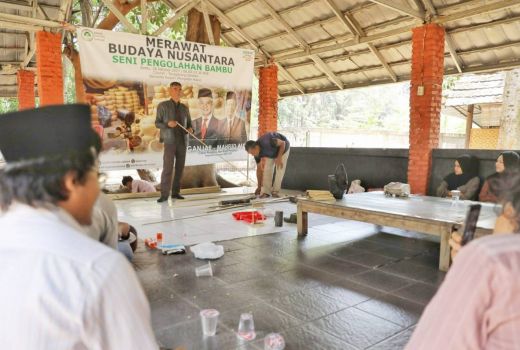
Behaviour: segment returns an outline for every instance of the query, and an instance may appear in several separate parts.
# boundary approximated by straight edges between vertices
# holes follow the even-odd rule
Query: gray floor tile
[[[218,276],[218,278],[229,284],[268,276],[268,271],[263,271],[255,267],[254,268],[254,264],[236,264],[232,265],[224,266],[214,271],[214,276]]]
[[[415,281],[409,279],[403,278],[393,275],[377,270],[372,270],[356,275],[347,277],[353,281],[370,287],[384,292],[390,292],[404,287],[411,284],[415,283]]]
[[[330,256],[322,256],[315,259],[306,260],[304,264],[313,268],[318,269],[323,271],[341,276],[342,278],[352,276],[369,270],[367,267],[349,262]]]
[[[423,311],[424,305],[420,304],[391,295],[385,295],[356,305],[356,308],[380,317],[404,327],[408,327],[416,324],[418,321]]]
[[[299,327],[286,332],[282,333],[286,344],[285,350],[356,350],[357,348],[352,345],[337,338],[311,325],[304,325],[306,326]]]
[[[173,295],[174,296],[166,299],[160,299],[150,303],[152,315],[152,326],[157,331],[164,329],[179,323],[190,321],[199,317],[200,310],[195,306],[191,304],[179,296]]]
[[[438,287],[419,282],[413,284],[397,290],[392,292],[392,294],[415,302],[420,303],[425,305],[429,303],[437,291]]]
[[[380,296],[382,292],[377,290],[354,282],[349,280],[340,280],[327,285],[318,287],[313,289],[319,293],[339,301],[346,305],[351,306],[358,304],[373,298]]]
[[[299,290],[298,288],[290,283],[281,278],[277,275],[272,275],[272,276],[255,279],[229,285],[227,289],[239,294],[253,298],[255,297],[264,300],[269,300],[281,296],[293,293]]]
[[[342,279],[340,276],[332,274],[309,267],[305,266],[300,266],[293,270],[279,274],[279,277],[292,284],[299,289],[309,289],[331,284],[331,283]]]
[[[403,327],[355,308],[349,308],[323,318],[312,322],[312,324],[324,331],[341,339],[359,348],[363,349],[375,344],[399,332]]]
[[[242,293],[241,291],[231,288],[216,287],[210,290],[199,292],[195,291],[190,295],[184,295],[184,298],[191,303],[192,303],[201,309],[206,309],[210,308],[219,310],[221,312],[242,307],[259,301],[252,294]]]
[[[238,309],[230,310],[221,313],[220,319],[220,323],[231,329],[236,331],[238,328],[241,313],[252,313],[256,331],[258,336],[262,336],[272,332],[280,333],[281,332],[298,326],[302,324],[302,321],[264,302],[257,303],[244,306]]]
[[[378,267],[395,261],[396,260],[382,255],[367,252],[363,252],[359,254],[333,255],[335,254],[331,254],[339,259],[351,262],[365,266],[371,268]]]
[[[349,306],[347,303],[337,299],[332,298],[320,293],[314,289],[301,291],[268,301],[268,303],[274,307],[294,316],[300,320],[309,321],[317,319],[346,308]]]
[[[398,275],[402,277],[412,279],[437,286],[441,284],[444,279],[445,273],[440,271],[434,267],[427,267],[415,264],[408,261],[401,261],[394,264],[386,265],[379,270]]]
[[[369,348],[371,350],[400,350],[404,349],[406,345],[409,341],[413,333],[414,329],[412,327],[401,332],[375,345]]]
[[[210,337],[203,337],[202,328],[200,318],[192,321],[176,325],[163,330],[157,333],[157,340],[162,347],[170,349],[197,350],[221,350],[225,349],[234,350],[254,350],[261,349],[250,343],[245,343],[237,338],[235,332],[220,323],[217,327],[217,335]]]

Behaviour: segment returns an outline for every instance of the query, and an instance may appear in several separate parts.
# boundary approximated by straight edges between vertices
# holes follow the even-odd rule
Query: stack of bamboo
[[[320,190],[307,190],[306,193],[309,199],[319,201],[335,201],[335,199],[332,194],[328,191]]]

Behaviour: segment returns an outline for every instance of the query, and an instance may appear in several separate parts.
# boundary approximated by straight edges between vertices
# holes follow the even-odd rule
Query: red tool
[[[266,218],[264,215],[257,211],[247,211],[243,212],[238,212],[232,213],[233,217],[237,220],[241,221],[245,221],[249,223],[256,223],[256,222],[265,220]]]

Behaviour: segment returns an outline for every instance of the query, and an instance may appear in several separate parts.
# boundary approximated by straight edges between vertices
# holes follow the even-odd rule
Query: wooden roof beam
[[[182,5],[175,11],[175,15],[171,18],[169,19],[151,35],[156,36],[157,36],[161,34],[166,30],[171,27],[174,23],[186,14],[190,10],[197,5],[198,5],[200,0],[189,0],[183,5]]]
[[[280,23],[290,35],[292,37],[306,50],[310,49],[308,44],[305,41],[275,10],[266,0],[256,0],[261,3],[264,7],[276,21]],[[334,73],[321,59],[318,55],[311,55],[310,57],[316,64],[340,90],[343,88],[343,84],[341,80]]]
[[[108,9],[116,16],[126,29],[135,34],[139,33],[139,31],[126,17],[126,16],[121,13],[117,7],[113,4],[112,0],[101,0]]]
[[[324,0],[326,4],[327,4],[334,14],[348,31],[354,35],[361,36],[364,34],[358,30],[360,29],[358,28],[352,23],[352,18],[347,18],[344,14],[337,6],[333,1],[334,0]]]
[[[209,9],[219,18],[221,22],[225,23],[231,27],[245,40],[250,43],[250,44],[254,49],[263,53],[266,58],[272,58],[271,54],[263,49],[255,40],[246,33],[237,25],[224,13],[209,0],[206,0],[206,3]],[[290,81],[291,81],[298,91],[299,91],[303,94],[306,94],[304,89],[281,64],[277,63],[280,72]]]
[[[212,26],[210,20],[210,18],[208,14],[206,2],[203,0],[201,0],[201,7],[203,15],[205,27],[208,37],[209,41],[211,45],[215,45],[215,41]]]
[[[311,54],[318,54],[333,51],[358,45],[361,43],[367,43],[403,34],[408,33],[416,26],[410,25],[367,36],[362,38],[358,41],[354,40],[348,40],[342,43],[337,44],[337,43],[322,47],[310,50],[310,52],[304,51],[291,54],[285,54],[273,55],[279,62],[287,60],[301,58],[309,56]],[[480,6],[477,8],[465,11],[462,11],[446,16],[436,18],[431,22],[442,24],[452,21],[468,18],[473,16],[495,11],[506,8],[520,5],[519,0],[503,0],[499,2],[487,5]]]

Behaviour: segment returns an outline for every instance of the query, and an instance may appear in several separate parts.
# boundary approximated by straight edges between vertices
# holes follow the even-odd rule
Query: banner
[[[243,145],[248,139],[251,107],[251,95],[254,61],[254,50],[220,47],[197,43],[171,40],[156,37],[87,28],[78,28],[78,39],[83,81],[92,113],[93,125],[102,137],[104,151],[101,156],[101,168],[105,170],[132,168],[161,168],[164,145],[160,131],[156,126],[157,107],[163,102],[162,110],[171,111],[174,107],[170,100],[170,83],[179,82],[182,86],[181,103],[188,107],[191,117],[194,134],[203,141],[204,145],[192,136],[188,137],[186,165],[194,165],[228,161],[248,159]]]

